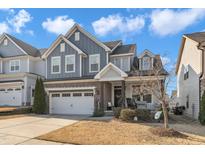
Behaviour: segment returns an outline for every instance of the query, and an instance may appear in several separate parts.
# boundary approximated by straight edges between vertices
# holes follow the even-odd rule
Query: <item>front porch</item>
[[[150,90],[142,90],[142,83],[143,83],[142,79],[140,79],[136,80],[136,78],[133,80],[129,78],[127,74],[118,68],[114,65],[110,63],[94,77],[97,79],[100,85],[99,92],[96,93],[99,93],[100,100],[96,107],[97,109],[101,109],[103,108],[105,112],[107,112],[112,111],[114,107],[129,107],[133,106],[137,108],[144,109],[155,110],[159,103]]]

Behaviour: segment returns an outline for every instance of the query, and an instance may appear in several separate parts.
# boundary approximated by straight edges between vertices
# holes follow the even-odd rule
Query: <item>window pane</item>
[[[144,57],[143,60],[143,69],[145,70],[149,70],[150,68],[150,58],[148,57]]]
[[[55,65],[54,67],[53,65],[53,72],[59,72],[59,65]]]
[[[91,71],[98,71],[98,64],[91,64]]]
[[[63,52],[65,51],[65,43],[61,43],[60,46],[60,51]]]
[[[82,96],[82,93],[73,93],[73,97]]]
[[[52,94],[52,97],[60,97],[60,94]]]
[[[152,98],[151,94],[147,94],[149,95],[144,95],[143,97],[143,101],[147,101],[145,102],[150,103],[152,102]]]
[[[74,65],[72,64],[68,64],[70,65],[66,65],[66,69],[69,73],[69,71],[74,71]]]
[[[70,93],[64,93],[63,92],[62,97],[70,97]]]

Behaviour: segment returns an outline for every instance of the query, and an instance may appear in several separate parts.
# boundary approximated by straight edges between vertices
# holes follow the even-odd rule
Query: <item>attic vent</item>
[[[9,45],[8,44],[8,40],[6,39],[4,39],[3,44],[5,46]]]
[[[79,32],[75,32],[75,41],[79,41],[80,39],[80,33]]]

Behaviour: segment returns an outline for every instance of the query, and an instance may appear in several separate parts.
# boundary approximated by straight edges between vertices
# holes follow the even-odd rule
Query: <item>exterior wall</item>
[[[80,49],[88,55],[95,54],[100,54],[100,69],[104,68],[105,65],[106,67],[107,62],[106,57],[107,59],[107,54],[105,53],[107,53],[104,49],[89,38],[87,36],[80,32],[80,39],[79,41],[75,41],[75,36],[74,38],[75,33],[73,33],[73,35],[69,38],[69,42],[70,41],[74,44]],[[85,58],[83,58],[83,63],[82,61],[83,67],[83,71],[82,75],[85,76],[94,75],[98,73],[90,73],[89,70],[89,56]],[[78,32],[80,31],[75,31]],[[79,63],[78,64],[79,66]]]
[[[47,78],[50,79],[64,78],[75,77],[80,77],[80,65],[79,67],[80,61],[80,55],[72,48],[66,43],[65,44],[65,52],[60,52],[60,44],[56,47],[48,57],[47,60]],[[75,72],[73,73],[65,73],[65,56],[67,55],[71,55],[71,54],[73,55],[74,54],[76,59],[75,60]],[[55,57],[56,56],[60,56],[61,58],[61,70],[59,74],[52,74],[51,71],[51,57]],[[62,40],[61,44],[63,42]]]
[[[189,108],[186,108],[185,113],[186,114],[191,117],[198,119],[199,107],[199,78],[201,71],[201,51],[197,49],[197,45],[199,44],[187,38],[185,42],[183,52],[180,63],[179,68],[177,75],[177,93],[179,104],[182,105],[186,106],[187,98],[188,95],[189,99]],[[184,80],[184,68],[188,65],[189,74],[189,78],[186,80]]]
[[[42,75],[40,76],[46,77],[46,61],[41,59],[33,61],[30,61],[31,65],[31,70],[29,71],[35,74]]]
[[[0,47],[0,55],[3,57],[10,57],[24,55],[26,54],[24,53],[17,47],[16,46],[16,45],[12,43],[9,39],[7,39],[8,41],[8,45],[6,46],[3,45],[3,41],[1,42]]]
[[[12,60],[20,60],[20,71],[19,72],[25,73],[23,72],[28,72],[28,62],[27,58],[22,58],[14,57],[16,58],[12,58]],[[17,72],[10,72],[10,60],[3,60],[2,69],[3,67],[3,73],[6,74],[14,74]]]

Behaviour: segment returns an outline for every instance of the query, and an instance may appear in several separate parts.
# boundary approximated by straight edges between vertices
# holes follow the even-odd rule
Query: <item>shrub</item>
[[[205,125],[205,93],[204,91],[202,98],[200,102],[200,109],[199,116],[199,120],[202,125]]]
[[[122,109],[120,113],[120,119],[124,121],[131,121],[135,119],[133,118],[137,115],[136,114],[135,110],[131,109]]]
[[[38,114],[42,114],[46,113],[47,108],[46,99],[46,94],[44,88],[43,82],[41,78],[39,80],[37,77],[35,88],[34,99],[33,112]]]
[[[148,121],[152,119],[150,110],[144,109],[137,109],[135,110],[137,118],[140,120],[144,121]]]
[[[100,109],[96,110],[95,110],[93,114],[93,117],[103,117],[105,113],[104,114],[104,110]]]
[[[122,108],[120,107],[116,107],[112,110],[114,110],[114,116],[115,118],[119,118],[120,116],[120,115]]]

